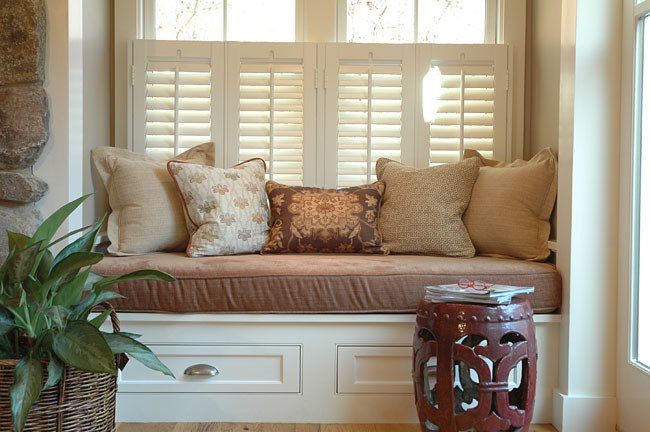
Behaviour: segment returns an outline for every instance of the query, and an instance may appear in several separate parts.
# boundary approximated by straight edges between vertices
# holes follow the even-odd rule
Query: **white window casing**
[[[263,158],[267,163],[268,177],[281,183],[295,185],[314,185],[316,181],[316,91],[313,77],[316,69],[316,45],[305,43],[227,43],[227,59],[226,63],[227,77],[227,166],[256,157]]]

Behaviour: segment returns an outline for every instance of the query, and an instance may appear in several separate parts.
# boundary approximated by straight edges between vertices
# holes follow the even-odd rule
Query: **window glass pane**
[[[223,0],[155,0],[155,19],[156,25],[155,29],[156,39],[163,40],[223,40]]]
[[[347,23],[346,36],[348,42],[379,43],[414,43],[414,0],[347,0]]]
[[[639,212],[638,217],[639,224],[638,251],[638,303],[636,307],[638,319],[638,337],[637,356],[638,361],[650,367],[650,313],[650,259],[650,116],[650,30],[650,22],[647,16],[644,20],[644,49],[642,71],[642,80],[643,84],[641,96],[642,113],[641,118],[641,140],[639,148],[640,166],[637,181],[640,201],[638,205]]]
[[[278,42],[295,42],[295,0],[228,0],[227,5],[227,41],[244,41],[261,42],[265,41]]]
[[[418,0],[418,42],[429,43],[485,43],[486,0]]]

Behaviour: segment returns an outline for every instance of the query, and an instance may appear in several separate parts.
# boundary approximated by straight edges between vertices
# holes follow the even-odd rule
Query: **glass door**
[[[629,432],[649,430],[650,408],[650,0],[642,1],[628,0],[625,5],[623,34],[624,54],[622,104],[621,181],[623,186],[621,190],[621,207],[620,276],[619,296],[617,390],[618,408],[618,431]]]

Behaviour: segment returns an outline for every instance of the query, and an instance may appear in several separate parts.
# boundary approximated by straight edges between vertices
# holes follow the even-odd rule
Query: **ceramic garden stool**
[[[533,414],[537,368],[537,351],[532,310],[527,300],[515,299],[510,305],[498,306],[488,306],[471,304],[435,303],[423,300],[418,307],[414,342],[413,373],[417,411],[422,431],[460,432],[465,431],[489,432],[504,431],[528,432]],[[519,387],[509,389],[509,374],[521,363],[521,377]]]

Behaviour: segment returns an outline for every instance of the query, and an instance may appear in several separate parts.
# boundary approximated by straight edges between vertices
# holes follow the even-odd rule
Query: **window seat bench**
[[[536,291],[528,297],[535,313],[550,313],[561,306],[561,278],[553,264],[487,257],[458,258],[406,255],[320,254],[248,255],[190,258],[179,252],[128,257],[108,257],[94,267],[94,271],[104,276],[113,276],[145,268],[160,270],[171,274],[177,278],[177,282],[138,281],[119,284],[115,290],[127,298],[113,301],[118,311],[132,312],[205,313],[413,313],[423,295],[423,287],[427,285],[455,283],[461,278],[519,286],[536,286]]]
[[[149,346],[176,375],[176,380],[150,370],[132,360],[119,376],[116,419],[121,422],[402,423],[417,422],[411,374],[415,309],[422,296],[425,284],[455,283],[461,278],[537,287],[530,300],[536,311],[535,318],[539,354],[536,400],[533,422],[551,423],[553,389],[557,386],[561,314],[550,313],[560,307],[561,279],[554,265],[486,257],[456,258],[398,255],[246,255],[222,257],[188,258],[179,252],[153,255],[106,258],[92,269],[106,277],[146,268],[167,271],[178,279],[172,283],[142,281],[123,283],[111,288],[127,297],[113,301],[118,311],[122,330],[143,335],[139,340]],[[196,364],[209,364],[219,371],[216,376],[186,376],[183,371]],[[508,378],[514,388],[522,377],[519,369]]]

